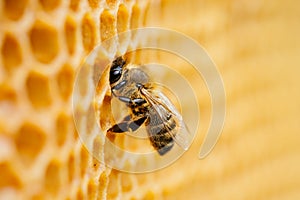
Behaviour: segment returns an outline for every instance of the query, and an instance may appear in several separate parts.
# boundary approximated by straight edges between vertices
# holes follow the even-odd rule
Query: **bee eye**
[[[125,61],[121,56],[117,58],[113,61],[110,71],[110,75],[109,79],[111,85],[112,84],[116,82],[121,78],[123,67],[125,65]]]
[[[109,79],[111,85],[112,84],[116,82],[120,79],[122,70],[120,67],[119,69],[112,70],[110,71],[110,75]]]

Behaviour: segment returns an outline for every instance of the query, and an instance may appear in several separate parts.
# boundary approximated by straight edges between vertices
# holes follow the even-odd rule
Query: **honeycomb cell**
[[[98,135],[97,135],[93,142],[93,161],[95,169],[98,169],[98,167],[96,166],[100,165],[99,161],[101,158],[101,152],[102,146],[103,146],[101,137]]]
[[[51,103],[51,99],[50,90],[49,81],[47,77],[39,73],[33,71],[28,74],[26,82],[26,88],[29,99],[34,107],[39,108],[43,108],[49,106]]]
[[[17,95],[14,89],[12,88],[7,84],[3,84],[5,83],[1,84],[0,85],[0,102],[3,101],[4,101],[12,103],[16,103],[17,97]]]
[[[37,60],[43,63],[50,63],[58,54],[59,49],[58,38],[58,34],[55,28],[55,27],[52,26],[40,21],[36,21],[33,26],[29,32],[29,36],[32,50],[34,55]]]
[[[12,187],[16,189],[20,189],[22,186],[21,180],[19,178],[17,173],[8,162],[3,162],[5,163],[0,163],[0,170],[1,174],[0,183],[0,191],[2,188],[11,187]]]
[[[82,27],[81,25],[82,31],[82,40],[84,48],[86,51],[90,51],[94,48],[95,42],[96,32],[96,28],[95,23],[91,15],[86,13],[82,21]]]
[[[101,130],[106,130],[111,126],[110,121],[113,117],[111,113],[112,113],[111,100],[111,96],[109,95],[105,95],[100,108],[100,126],[103,129]]]
[[[141,11],[138,5],[136,4],[135,4],[132,9],[131,22],[130,22],[132,30],[133,29],[140,27],[140,23],[141,25],[140,21],[141,21],[140,19]]]
[[[74,71],[72,67],[68,64],[64,64],[59,71],[56,77],[57,85],[58,83],[58,90],[62,98],[66,101],[67,101],[72,93],[73,87],[74,75]]]
[[[59,0],[39,0],[40,3],[45,11],[51,11],[55,9],[60,5],[61,1]]]
[[[80,165],[80,172],[82,178],[85,174],[88,167],[89,161],[90,156],[88,151],[87,150],[84,146],[81,147],[80,158],[81,158]]]
[[[3,62],[4,68],[5,66],[6,71],[10,72],[14,70],[13,69],[19,66],[22,62],[22,57],[21,48],[18,41],[17,40],[13,34],[7,33],[4,38],[3,44],[1,50]]]
[[[118,33],[122,32],[127,31],[127,30],[129,26],[129,14],[127,9],[125,5],[123,4],[122,3],[119,7],[117,15],[117,29]]]
[[[98,199],[105,199],[106,197],[106,190],[108,183],[108,178],[106,173],[105,171],[100,175],[99,179],[99,183],[98,186],[99,186],[98,191]]]
[[[69,4],[70,9],[74,10],[72,11],[77,11],[79,7],[79,5],[81,1],[79,0],[70,0],[70,6]]]
[[[117,0],[106,0],[107,5],[111,7],[115,6],[117,4]]]
[[[15,1],[9,0],[4,0],[4,9],[3,9],[7,17],[13,20],[17,20],[21,18],[23,15],[27,5],[28,1],[29,0],[13,0]]]
[[[74,152],[71,152],[69,156],[68,163],[67,161],[68,165],[68,178],[69,182],[72,182],[74,180],[75,174],[75,159]]]
[[[98,185],[97,184],[94,180],[95,179],[91,179],[88,183],[87,188],[87,196],[88,198],[86,199],[97,199],[97,189]]]
[[[138,184],[142,185],[146,183],[147,181],[147,176],[143,174],[140,174],[136,176],[136,178],[138,182]]]
[[[90,77],[91,73],[91,69],[90,65],[89,65],[85,63],[84,66],[83,64],[80,70],[80,74],[79,72],[78,75],[77,79],[78,83],[76,85],[75,89],[78,89],[81,96],[84,97],[87,95],[89,87],[89,83],[88,81]]]
[[[32,200],[43,200],[45,198],[43,194],[39,193],[40,194],[34,194],[29,198]]]
[[[101,41],[103,41],[112,37],[116,34],[116,20],[112,14],[111,14],[109,10],[104,10],[101,15],[100,18],[100,25]]]
[[[149,190],[150,191],[146,192],[145,196],[142,198],[145,200],[155,200],[156,198],[155,197],[155,193],[154,192]]]
[[[62,182],[61,181],[61,174],[60,169],[62,168],[60,162],[56,160],[52,161],[51,161],[48,166],[45,173],[45,178],[44,187],[47,192],[54,196],[57,195],[61,187]]]
[[[147,5],[144,9],[143,16],[144,14],[142,21],[142,26],[147,26],[148,23],[147,22],[149,19],[148,20],[149,14],[150,13],[152,12],[149,12],[150,8],[150,3],[149,1]],[[156,15],[157,15],[161,13],[156,13]]]
[[[92,8],[98,8],[99,6],[100,0],[88,0],[89,6]]]
[[[132,175],[124,173],[122,174],[121,175],[121,179],[122,191],[125,192],[130,192],[128,191],[132,190],[133,186],[132,179]]]
[[[59,114],[56,120],[56,141],[59,146],[61,146],[65,143],[69,129],[69,117],[64,113],[60,113],[62,114]]]
[[[16,134],[15,136],[15,140],[16,148],[19,153],[19,155],[24,164],[28,164],[33,163],[35,159],[39,154],[43,148],[43,147],[45,143],[46,137],[45,133],[41,128],[34,124],[29,122],[25,122],[20,128]]]
[[[79,200],[84,200],[85,198],[85,196],[81,188],[79,188],[79,190],[77,192],[76,199]]]
[[[66,19],[64,27],[65,32],[65,36],[68,50],[69,54],[71,54],[71,55],[75,52],[76,48],[77,39],[76,35],[76,31],[77,27],[76,22],[72,17],[68,16]]]
[[[120,185],[118,178],[119,180],[119,174],[116,170],[112,170],[110,175],[109,176],[109,182],[107,188],[107,198],[110,199],[114,199],[118,196],[119,192],[119,187],[118,189],[119,183]]]
[[[94,105],[92,104],[90,104],[90,106],[87,112],[86,130],[86,134],[89,134],[87,135],[91,134],[96,125],[95,123],[96,121],[95,116]]]

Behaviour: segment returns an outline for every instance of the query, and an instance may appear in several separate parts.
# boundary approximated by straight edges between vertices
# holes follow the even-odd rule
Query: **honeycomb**
[[[5,0],[0,2],[0,192],[0,199],[299,199],[300,172],[299,97],[299,57],[300,49],[299,2],[294,0],[280,1],[246,1],[228,0],[224,1],[142,0],[70,0],[66,1],[56,0]],[[200,86],[198,95],[201,113],[201,124],[195,141],[190,150],[174,164],[157,172],[144,174],[129,174],[109,168],[91,156],[80,140],[74,124],[72,113],[72,92],[76,73],[85,57],[96,45],[118,33],[135,28],[152,25],[174,29],[192,37],[206,48],[218,66],[223,78],[227,96],[227,113],[225,126],[221,137],[212,153],[206,158],[202,160],[197,159],[199,148],[207,130],[210,118],[210,97],[206,90]],[[130,45],[135,45],[134,38],[119,38],[120,50],[125,52]],[[93,142],[93,147],[99,154],[103,150],[102,139],[98,136]],[[198,84],[198,80],[193,80],[193,74],[183,68],[182,72],[191,75],[191,83]],[[173,66],[180,68],[182,63],[169,59]],[[138,53],[135,59],[144,60]],[[82,95],[87,91],[83,86]]]
[[[4,1],[0,3],[0,21],[1,25],[0,42],[1,53],[0,82],[0,134],[1,152],[0,168],[1,172],[0,185],[0,199],[109,199],[125,194],[129,197],[140,198],[148,193],[144,189],[136,193],[138,185],[138,178],[127,174],[122,174],[109,168],[92,157],[81,143],[74,125],[72,114],[72,92],[76,73],[86,55],[98,44],[120,32],[144,26],[156,18],[147,11],[160,8],[159,2],[126,0],[122,1],[109,0],[105,1],[95,0],[82,1],[78,0],[63,1],[57,0],[41,0],[33,1],[22,0],[18,1]],[[95,139],[95,149],[101,150],[102,145]],[[123,44],[123,48],[128,48]]]

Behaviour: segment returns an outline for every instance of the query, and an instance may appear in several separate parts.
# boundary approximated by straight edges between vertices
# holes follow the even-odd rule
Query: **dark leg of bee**
[[[126,132],[132,130],[130,131],[135,131],[144,123],[147,118],[148,117],[144,117],[134,120],[133,122],[130,117],[131,116],[126,116],[123,121],[120,123],[113,125],[107,132],[121,133]]]
[[[143,117],[134,121],[129,124],[129,128],[133,131],[135,131],[144,123],[147,118],[148,117]]]
[[[113,87],[112,90],[119,90],[125,86],[127,82],[127,80],[124,80],[122,81]]]
[[[123,102],[129,105],[134,105],[139,106],[145,103],[146,103],[145,99],[141,98],[131,99],[128,97],[119,96],[118,99]]]

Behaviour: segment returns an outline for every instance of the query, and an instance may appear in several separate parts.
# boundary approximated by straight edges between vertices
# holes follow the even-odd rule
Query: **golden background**
[[[300,2],[295,0],[277,1],[242,0],[214,1],[175,1],[167,0],[157,1],[71,0],[67,1],[57,0],[19,0],[15,1],[5,0],[0,2],[0,184],[0,199],[248,199],[299,199],[300,173],[300,125],[299,121],[300,101],[299,85],[300,63]],[[175,163],[169,167],[154,173],[139,175],[128,174],[112,170],[92,159],[79,140],[73,124],[71,102],[72,89],[75,74],[82,60],[95,45],[119,32],[143,26],[157,26],[177,30],[197,40],[207,51],[218,67],[223,79],[227,97],[226,118],[224,129],[216,146],[209,156],[202,160],[197,159],[199,148],[208,127],[210,112],[209,95],[199,94],[202,120],[198,135],[191,149]]]

